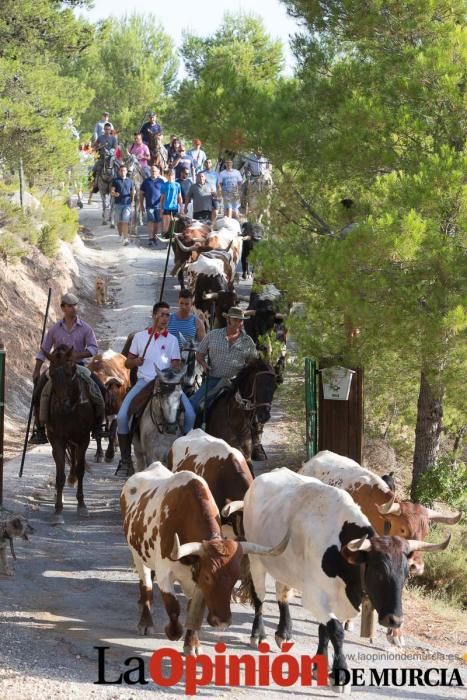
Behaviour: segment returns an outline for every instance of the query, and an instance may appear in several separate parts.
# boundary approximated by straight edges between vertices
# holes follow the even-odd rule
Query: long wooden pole
[[[159,302],[163,301],[163,296],[165,284],[170,253],[172,247],[172,243],[175,224],[175,221],[172,214],[171,219],[170,232],[169,236],[169,240],[166,259],[163,277],[161,289],[159,298]]]
[[[3,342],[0,342],[0,507],[3,502],[3,478],[4,456],[4,422],[5,400],[5,382],[6,360],[6,353]]]
[[[19,474],[20,479],[23,474],[25,459],[26,454],[30,428],[34,405],[33,403],[34,391],[31,399],[27,426],[24,443],[20,469]],[[44,339],[47,322],[48,318],[49,310],[51,299],[52,290],[53,289],[49,288],[46,308],[43,323],[42,331],[41,336],[40,346],[41,348]]]

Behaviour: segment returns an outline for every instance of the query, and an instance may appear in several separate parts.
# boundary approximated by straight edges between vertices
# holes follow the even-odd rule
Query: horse
[[[98,172],[96,182],[102,201],[102,223],[106,224],[106,211],[109,210],[109,215],[108,219],[111,228],[115,228],[113,206],[113,199],[110,195],[111,192],[112,182],[115,176],[115,157],[112,150],[105,149],[101,170]]]
[[[242,452],[251,470],[251,464],[253,447],[252,430],[254,423],[263,424],[269,420],[273,396],[277,385],[274,368],[259,357],[243,368],[232,382],[232,388],[218,398],[209,409],[206,424],[206,432],[215,437],[225,440],[231,447],[235,447]]]
[[[73,349],[61,344],[51,354],[44,352],[50,363],[49,372],[52,389],[46,425],[47,435],[52,447],[52,452],[56,466],[56,489],[55,512],[52,522],[56,524],[64,524],[63,511],[63,490],[65,483],[65,462],[67,457],[70,462],[69,485],[77,483],[76,497],[78,501],[77,511],[79,516],[87,517],[88,513],[83,494],[83,480],[85,469],[85,454],[90,441],[90,433],[95,423],[94,411],[84,384],[76,372]]]
[[[182,391],[182,383],[186,370],[186,366],[178,370],[171,368],[160,370],[156,367],[157,376],[154,382],[153,393],[141,416],[138,427],[133,436],[133,443],[136,460],[136,471],[142,471],[156,460],[166,463],[168,452],[172,444],[182,433],[181,427],[178,417]]]
[[[138,226],[143,226],[143,221],[142,212],[139,206],[139,194],[142,183],[147,176],[140,164],[137,158],[134,154],[129,154],[127,157],[125,162],[128,170],[128,175],[133,181],[135,189],[135,220]]]
[[[186,372],[183,378],[182,385],[183,391],[187,396],[191,396],[197,388],[197,375],[196,371],[197,367],[196,360],[196,353],[198,344],[192,337],[188,340],[179,332],[181,355],[186,367]]]

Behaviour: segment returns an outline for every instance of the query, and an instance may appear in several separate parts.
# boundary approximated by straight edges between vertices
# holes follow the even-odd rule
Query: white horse
[[[182,381],[187,370],[184,366],[181,370],[176,370],[171,368],[163,370],[156,369],[157,375],[152,396],[144,410],[139,423],[139,431],[135,432],[133,443],[136,460],[136,471],[142,471],[156,460],[166,463],[168,452],[172,444],[182,433],[182,428],[179,417],[179,410],[182,392]]]

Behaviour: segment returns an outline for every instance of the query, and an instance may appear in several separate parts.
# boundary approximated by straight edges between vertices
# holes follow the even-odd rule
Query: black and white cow
[[[255,646],[266,637],[261,614],[266,591],[266,572],[276,580],[276,595],[281,612],[275,640],[280,645],[293,635],[288,603],[295,589],[302,592],[303,605],[319,623],[318,654],[327,655],[329,640],[334,648],[332,675],[334,684],[339,685],[339,670],[347,668],[343,647],[344,632],[342,622],[358,615],[363,598],[367,594],[378,615],[379,624],[389,628],[399,628],[403,619],[401,596],[404,583],[409,571],[408,558],[414,550],[441,550],[447,547],[449,539],[439,545],[389,536],[377,537],[369,522],[348,493],[314,478],[296,474],[285,467],[257,477],[246,494],[243,505],[243,521],[246,538],[264,546],[273,545],[288,532],[290,538],[287,548],[277,558],[250,556],[251,573],[254,586],[255,615],[250,643]],[[241,507],[242,501],[228,506],[230,514]]]

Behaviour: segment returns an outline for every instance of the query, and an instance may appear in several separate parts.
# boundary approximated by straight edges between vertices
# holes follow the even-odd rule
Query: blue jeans
[[[129,434],[129,420],[128,413],[131,401],[135,395],[139,393],[148,382],[146,379],[139,379],[128,393],[123,401],[117,416],[118,433],[124,435]],[[196,414],[187,396],[182,392],[181,400],[184,410],[184,425],[183,429],[185,433],[189,432],[194,426]]]
[[[204,380],[198,390],[190,397],[190,401],[195,413],[198,411],[199,405],[201,401],[205,399],[206,393],[206,380],[208,385],[207,390],[208,392],[212,390],[222,379],[222,378],[211,376]]]
[[[194,428],[196,413],[191,403],[189,398],[182,392],[181,398],[181,402],[183,406],[184,410],[184,420],[183,431],[185,434]]]
[[[117,430],[119,434],[125,435],[129,435],[129,418],[128,414],[131,401],[143,388],[147,384],[149,380],[141,378],[136,383],[126,395],[122,403],[119,411],[117,415]]]

